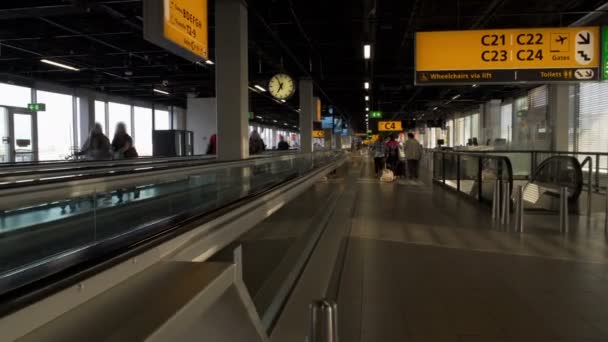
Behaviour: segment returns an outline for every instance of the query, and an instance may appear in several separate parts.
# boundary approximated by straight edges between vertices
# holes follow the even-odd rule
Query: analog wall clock
[[[269,90],[271,95],[277,99],[281,100],[285,100],[291,97],[295,92],[295,83],[292,77],[284,73],[280,73],[272,77],[269,82]]]

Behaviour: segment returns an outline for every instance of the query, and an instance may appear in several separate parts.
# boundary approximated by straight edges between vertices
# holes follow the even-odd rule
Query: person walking
[[[277,150],[286,151],[284,150],[289,150],[290,147],[288,142],[286,141],[282,135],[279,135],[279,142],[277,146]]]
[[[112,141],[112,150],[115,155],[115,159],[128,159],[137,158],[138,154],[133,144],[133,140],[131,136],[127,133],[125,123],[119,122],[116,127],[115,133],[114,137]]]
[[[380,177],[381,174],[384,167],[384,163],[386,156],[386,146],[382,140],[378,139],[372,147],[372,151],[374,160],[374,165],[375,173],[376,177]]]
[[[103,133],[102,127],[99,123],[95,123],[95,126],[91,130],[87,139],[83,145],[80,152],[75,153],[78,156],[85,156],[86,159],[91,160],[108,160],[112,158],[111,151],[111,146],[109,140]]]
[[[210,139],[206,153],[208,155],[216,155],[217,151],[217,134],[213,134],[210,138]]]
[[[418,173],[419,161],[422,156],[422,147],[420,143],[416,140],[413,133],[408,133],[408,139],[405,143],[404,148],[408,174],[409,179],[418,179]]]
[[[399,159],[399,143],[395,140],[395,136],[391,134],[390,138],[386,145],[387,151],[386,149],[387,161],[387,167],[393,172],[396,177],[397,175],[397,167]]]
[[[265,145],[260,135],[257,131],[258,130],[253,130],[250,136],[249,141],[249,149],[250,155],[254,155],[262,153],[265,149]]]

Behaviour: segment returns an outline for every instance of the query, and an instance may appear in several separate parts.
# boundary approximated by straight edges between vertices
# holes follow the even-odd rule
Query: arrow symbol
[[[591,70],[587,70],[585,76],[589,78],[593,76],[593,72]]]
[[[590,44],[591,38],[591,36],[589,32],[585,32],[587,33],[579,33],[578,36],[580,39],[577,43],[581,45],[586,45]]]

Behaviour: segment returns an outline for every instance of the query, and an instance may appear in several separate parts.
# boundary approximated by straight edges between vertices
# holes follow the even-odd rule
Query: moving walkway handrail
[[[7,280],[5,272],[0,278],[0,316],[68,286],[83,278],[107,268],[134,255],[175,237],[201,225],[203,223],[235,211],[238,207],[248,204],[255,199],[262,200],[267,195],[286,186],[294,187],[307,180],[309,176],[329,169],[344,161],[345,155],[332,152],[310,154],[311,161],[310,168],[293,174],[289,173],[280,177],[273,183],[258,189],[253,189],[248,193],[231,202],[224,203],[214,209],[202,209],[183,211],[158,221],[153,221],[141,227],[134,227],[118,237],[112,237],[90,243],[75,250],[71,250],[56,256],[50,256],[46,263],[36,263],[25,271],[34,272],[44,271],[44,273],[33,278],[29,278],[30,274],[10,271],[8,275],[11,279]],[[315,156],[323,158],[321,165],[315,165]],[[258,164],[256,160],[244,161],[250,166]],[[30,283],[22,280],[33,279]],[[17,281],[19,277],[23,277],[21,282]],[[309,157],[300,155],[300,159]],[[54,257],[61,257],[57,261]]]
[[[101,174],[88,175],[82,174],[67,178],[61,177],[5,184],[0,184],[0,199],[9,198],[5,201],[0,201],[0,211],[10,209],[15,206],[26,206],[46,201],[55,201],[73,197],[86,196],[96,193],[114,189],[159,183],[163,183],[166,179],[171,180],[179,176],[217,169],[255,165],[279,161],[290,160],[302,155],[293,153],[292,153],[264,157],[257,157],[246,160],[203,162],[192,165],[176,165],[169,163],[154,166],[131,169],[123,171],[109,170]],[[316,152],[319,153],[330,153],[334,151]]]

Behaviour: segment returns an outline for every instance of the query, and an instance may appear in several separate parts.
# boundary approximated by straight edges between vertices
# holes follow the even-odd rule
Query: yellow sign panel
[[[196,55],[204,59],[208,59],[208,30],[207,7],[207,0],[164,0],[163,30],[165,38]]]
[[[402,125],[402,121],[379,121],[378,124],[378,130],[384,132],[392,131],[394,132],[398,132],[403,131]]]
[[[321,130],[314,130],[313,133],[313,138],[325,138],[325,131]]]
[[[321,100],[317,98],[317,102],[316,104],[317,106],[316,121],[321,121],[322,108],[322,104]]]
[[[597,80],[599,75],[600,53],[599,49],[600,36],[599,27],[568,27],[562,28],[511,29],[432,32],[417,32],[416,37],[416,83],[462,83],[540,81]]]

